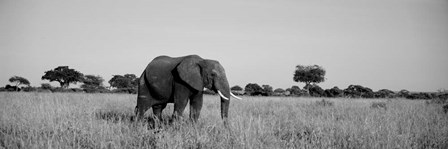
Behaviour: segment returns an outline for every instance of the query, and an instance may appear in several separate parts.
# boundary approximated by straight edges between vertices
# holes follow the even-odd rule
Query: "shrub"
[[[42,83],[40,88],[45,89],[51,90],[53,87],[52,88],[51,84],[47,83]]]
[[[370,88],[361,86],[362,85],[351,85],[346,89],[344,89],[344,94],[346,97],[355,98],[360,98],[358,97],[367,98],[372,98],[374,97],[374,93],[373,92]]]
[[[437,97],[437,98],[442,99],[448,100],[448,93],[440,93],[442,94],[438,94]]]
[[[301,90],[300,87],[293,85],[295,86],[290,87],[292,88],[288,88],[284,91],[287,92],[289,92],[291,96],[309,96],[309,95],[305,90]]]
[[[256,92],[251,92],[250,95],[253,96],[268,96],[268,94],[264,92],[258,91],[254,91]]]
[[[400,91],[399,91],[396,96],[398,97],[405,98],[408,96],[409,96],[410,92],[408,90],[404,90],[404,89]]]
[[[244,89],[240,87],[241,86],[236,85],[232,87],[231,86],[231,90],[237,91],[241,91]]]
[[[29,86],[25,86],[27,87],[22,87],[22,90],[26,92],[30,92],[37,91],[37,88]]]
[[[317,85],[313,85],[309,87],[309,94],[313,97],[319,97],[324,96],[324,90],[320,87]]]
[[[263,91],[262,87],[260,86],[256,83],[250,83],[246,85],[244,91],[245,89],[245,93],[249,95],[258,95],[262,93]]]
[[[382,89],[374,93],[375,98],[395,98],[395,92],[392,91],[387,89]]]
[[[431,99],[433,98],[431,94],[429,93],[420,92],[418,93],[412,93],[410,94],[405,98],[410,99],[414,99],[412,100],[417,99]]]
[[[326,89],[324,92],[324,96],[327,97],[341,97],[343,94],[343,90],[340,89],[336,86],[330,89]]]
[[[16,91],[20,91],[21,89],[16,86],[12,86],[8,84],[5,86],[5,90],[8,91],[12,91],[10,92]]]
[[[270,96],[272,96],[274,94],[272,86],[268,85],[262,85],[262,89],[263,95]]]
[[[275,93],[272,95],[277,96],[284,96],[286,91],[285,90],[281,88],[278,88],[273,91]]]

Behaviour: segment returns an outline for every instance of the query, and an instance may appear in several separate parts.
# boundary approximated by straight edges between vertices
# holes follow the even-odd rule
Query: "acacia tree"
[[[261,94],[263,90],[262,87],[261,88],[258,84],[254,83],[250,83],[246,85],[244,91],[245,89],[246,94],[253,95]]]
[[[137,88],[138,84],[138,78],[133,74],[125,74],[124,76],[120,75],[113,75],[113,77],[107,82],[113,87],[115,87],[119,89],[126,88]]]
[[[264,94],[268,96],[271,96],[273,93],[273,87],[269,85],[262,85],[262,89]]]
[[[293,79],[296,82],[302,82],[306,84],[305,87],[309,87],[311,83],[315,83],[314,84],[323,82],[325,81],[325,77],[324,77],[326,72],[324,68],[318,65],[311,65],[307,66],[301,65],[297,65],[296,68]],[[309,88],[305,88],[308,92],[309,92]]]
[[[20,85],[28,85],[29,87],[30,83],[26,78],[25,78],[18,76],[14,76],[10,78],[9,81],[9,82],[17,84],[16,85],[16,91],[18,91]]]
[[[72,83],[76,84],[76,83],[81,81],[83,77],[83,74],[79,72],[74,69],[71,69],[67,66],[60,66],[52,70],[46,71],[44,75],[43,75],[41,79],[44,80],[48,80],[51,82],[55,81],[59,82],[60,86],[63,88],[68,88],[69,84]]]
[[[85,75],[82,81],[83,83],[84,84],[80,87],[88,91],[85,92],[95,92],[100,89],[104,89],[104,86],[103,88],[102,84],[104,80],[101,76],[89,75]]]

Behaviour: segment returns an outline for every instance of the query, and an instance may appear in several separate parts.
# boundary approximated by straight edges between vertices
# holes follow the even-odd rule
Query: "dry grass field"
[[[15,93],[1,92],[0,97],[0,148],[171,148],[344,148],[448,148],[448,115],[442,112],[441,105],[433,104],[427,104],[423,101],[395,99],[384,100],[366,99],[337,99],[307,98],[277,97],[246,97],[244,101],[231,100],[229,127],[224,126],[219,114],[219,98],[214,96],[205,96],[204,104],[199,122],[193,124],[186,120],[181,120],[164,124],[154,128],[145,122],[135,122],[133,111],[136,104],[136,95],[118,94],[36,93]],[[169,119],[174,107],[170,104],[164,111],[165,119]],[[188,118],[188,107],[183,115]],[[146,113],[147,118],[152,114],[151,110]]]

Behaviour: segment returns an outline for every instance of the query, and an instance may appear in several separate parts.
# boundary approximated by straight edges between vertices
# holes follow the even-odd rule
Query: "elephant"
[[[168,103],[174,103],[174,107],[173,118],[183,117],[181,116],[188,102],[190,103],[190,120],[197,121],[199,117],[203,102],[203,94],[205,88],[209,89],[218,93],[221,100],[221,116],[225,121],[228,117],[228,113],[230,101],[230,95],[237,99],[242,99],[231,93],[224,69],[220,63],[216,60],[204,59],[197,55],[189,55],[187,56],[179,57],[159,56],[155,58],[147,65],[138,81],[138,89],[137,104],[135,108],[135,112],[137,119],[141,119],[146,111],[152,107],[153,113],[158,120],[162,120],[162,112]]]

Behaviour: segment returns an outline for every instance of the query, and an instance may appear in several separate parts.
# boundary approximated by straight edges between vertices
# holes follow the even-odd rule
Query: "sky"
[[[268,84],[275,88],[287,88],[297,84],[301,89],[305,84],[292,81],[296,65],[320,65],[326,69],[325,82],[319,84],[323,89],[337,86],[342,89],[346,88],[351,84],[361,85],[376,90],[382,89],[418,91],[435,91],[448,88],[448,0],[312,0],[308,1],[296,0],[234,0],[216,1],[212,0],[190,1],[168,1],[66,0],[41,0],[37,1],[17,0],[0,0],[0,87],[9,84],[8,79],[15,75],[25,77],[31,82],[31,86],[38,86],[49,81],[40,79],[45,72],[60,66],[68,66],[85,74],[99,75],[104,78],[106,87],[113,75],[135,74],[139,76],[150,61],[159,55],[180,56],[196,54],[204,58],[218,60],[225,68],[230,85],[238,85],[244,87],[247,83]]]

